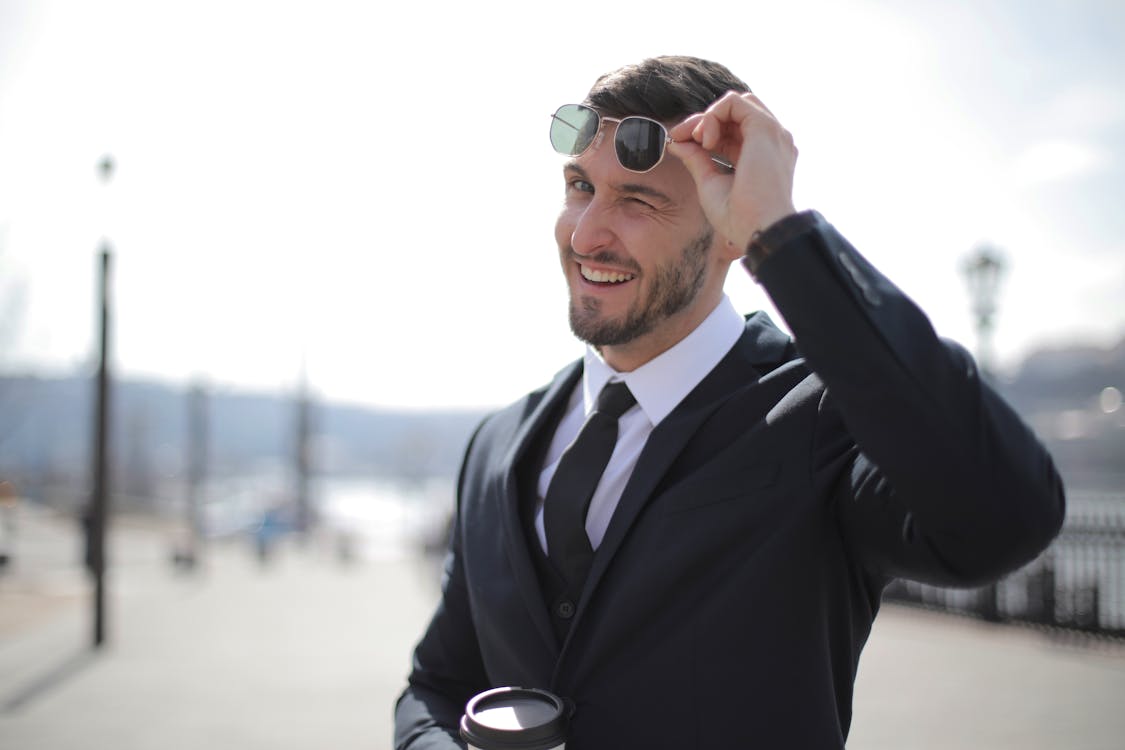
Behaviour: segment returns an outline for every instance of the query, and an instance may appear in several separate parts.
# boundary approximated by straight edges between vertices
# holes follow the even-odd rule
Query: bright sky
[[[981,241],[1000,246],[1011,267],[1001,290],[996,346],[1002,364],[1043,343],[1115,341],[1125,334],[1125,6],[1116,1],[794,2],[465,3],[296,2],[105,0],[0,0],[0,369],[57,372],[83,367],[93,357],[96,249],[103,234],[114,246],[115,360],[121,374],[265,389],[294,387],[304,359],[313,391],[328,399],[413,408],[500,405],[539,385],[582,350],[569,333],[552,227],[562,194],[561,161],[547,144],[548,115],[561,103],[580,100],[598,74],[647,56],[679,52],[717,59],[745,79],[794,134],[799,149],[796,203],[819,210],[929,313],[939,333],[973,345],[962,259]],[[726,285],[740,311],[773,308],[737,266]],[[117,159],[117,174],[104,187],[95,166],[105,152]]]

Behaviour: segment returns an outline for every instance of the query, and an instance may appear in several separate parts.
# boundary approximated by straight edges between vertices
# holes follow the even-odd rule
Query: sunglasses
[[[671,139],[664,125],[650,118],[636,115],[618,119],[602,115],[593,108],[579,104],[567,104],[560,107],[552,116],[550,135],[551,144],[557,153],[570,156],[578,156],[585,152],[597,138],[603,122],[617,123],[614,141],[615,152],[621,167],[636,173],[646,173],[655,168],[663,159],[666,145]],[[712,155],[712,160],[726,171],[733,171],[732,165],[720,157]]]

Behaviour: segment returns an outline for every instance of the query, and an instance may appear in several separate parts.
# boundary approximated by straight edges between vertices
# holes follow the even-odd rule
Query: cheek
[[[557,245],[561,249],[567,249],[571,246],[573,233],[577,224],[576,219],[577,214],[573,208],[568,207],[564,207],[556,220],[555,227],[555,237]]]

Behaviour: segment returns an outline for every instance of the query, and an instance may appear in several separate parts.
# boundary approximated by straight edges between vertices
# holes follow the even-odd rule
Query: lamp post
[[[91,499],[85,516],[87,541],[86,561],[94,582],[93,646],[100,649],[106,639],[105,543],[109,512],[109,385],[110,381],[109,360],[110,300],[109,279],[112,250],[109,240],[103,237],[100,247],[98,291],[99,303],[99,361],[95,394],[96,409],[93,440],[94,444],[92,473],[93,483]],[[103,184],[108,185],[114,170],[113,158],[107,155],[98,163],[98,171]]]
[[[295,471],[295,525],[299,541],[302,545],[307,541],[316,520],[310,497],[310,479],[313,471],[312,460],[312,406],[306,370],[302,364],[300,385],[296,400],[295,449],[294,457]]]
[[[977,339],[977,362],[983,379],[991,380],[995,374],[993,344],[994,320],[997,308],[997,300],[1001,278],[1006,266],[998,250],[990,245],[982,244],[976,248],[966,260],[962,269],[967,280]],[[979,590],[978,608],[983,619],[994,622],[1000,620],[997,585],[993,582]]]
[[[968,285],[977,338],[977,358],[980,369],[990,379],[994,374],[993,341],[994,319],[997,307],[997,300],[1000,282],[1006,266],[998,250],[990,245],[980,245],[965,261],[963,269]]]
[[[187,490],[185,517],[185,534],[184,547],[177,551],[177,561],[187,570],[193,570],[200,562],[203,531],[202,510],[202,497],[208,470],[208,399],[207,392],[202,382],[196,382],[189,390],[187,422],[188,427],[186,468]]]

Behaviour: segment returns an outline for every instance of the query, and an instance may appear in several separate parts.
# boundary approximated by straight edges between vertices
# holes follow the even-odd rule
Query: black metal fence
[[[1039,558],[992,586],[967,590],[942,588],[908,581],[895,581],[884,591],[884,600],[909,603],[990,620],[1035,624],[1125,640],[1125,493],[1091,492],[1068,492],[1067,516],[1061,534]]]

